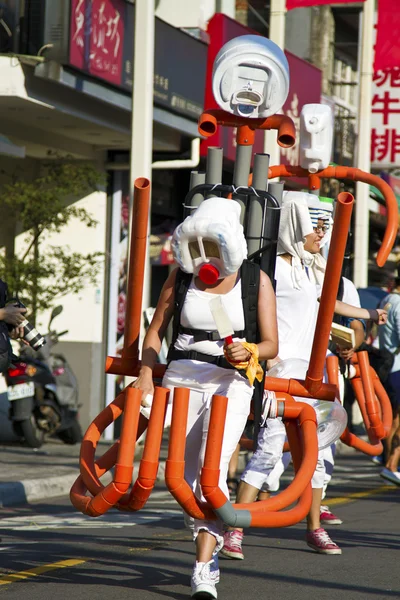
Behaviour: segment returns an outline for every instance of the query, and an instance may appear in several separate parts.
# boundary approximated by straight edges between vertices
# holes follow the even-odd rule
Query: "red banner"
[[[92,0],[91,4],[80,0],[72,0],[71,9],[70,61],[73,66],[87,71],[91,74],[114,84],[120,85],[122,73],[122,62],[124,46],[124,30],[125,10],[126,6],[124,0]]]
[[[286,0],[286,6],[287,10],[314,6],[321,5],[347,4],[357,2],[363,2],[366,0]],[[393,0],[391,1],[395,2],[398,0]]]
[[[400,47],[399,42],[400,20],[400,5],[399,0],[379,0],[378,7],[377,37],[376,39],[375,54],[374,71],[377,71],[396,68],[397,70],[400,65]]]

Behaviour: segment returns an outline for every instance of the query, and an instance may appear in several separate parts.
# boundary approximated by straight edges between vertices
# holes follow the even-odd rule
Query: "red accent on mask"
[[[219,272],[217,268],[213,265],[209,263],[202,265],[199,271],[198,276],[202,282],[208,285],[212,285],[216,283],[219,277]]]

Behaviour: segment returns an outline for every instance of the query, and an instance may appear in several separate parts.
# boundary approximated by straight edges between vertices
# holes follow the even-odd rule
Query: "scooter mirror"
[[[52,321],[53,321],[55,317],[56,317],[63,311],[63,307],[62,305],[58,305],[52,310],[49,322],[48,329],[50,331]]]
[[[63,306],[61,305],[57,305],[52,311],[51,316],[51,320],[52,320],[57,316],[63,311]]]

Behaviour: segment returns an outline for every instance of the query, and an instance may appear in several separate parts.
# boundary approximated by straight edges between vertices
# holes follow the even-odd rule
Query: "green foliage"
[[[75,199],[89,194],[105,184],[105,178],[91,163],[53,161],[44,166],[39,174],[32,181],[24,181],[18,176],[12,177],[11,181],[3,184],[0,196],[0,205],[11,224],[19,223],[26,235],[26,248],[22,255],[16,256],[14,247],[6,247],[4,254],[0,256],[0,277],[8,283],[10,293],[18,293],[24,303],[32,309],[33,317],[39,312],[51,308],[58,299],[68,293],[79,293],[86,284],[96,284],[98,272],[104,257],[102,253],[90,253],[85,255],[78,252],[72,252],[68,246],[43,246],[43,240],[48,234],[60,232],[72,219],[76,219],[90,228],[96,227],[97,221],[87,211],[72,204]]]

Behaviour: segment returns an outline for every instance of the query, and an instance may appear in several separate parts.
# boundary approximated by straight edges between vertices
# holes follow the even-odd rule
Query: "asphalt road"
[[[136,513],[127,514],[112,510],[101,518],[92,519],[76,512],[65,498],[33,505],[0,509],[0,599],[59,600],[69,599],[80,600],[154,600],[169,599],[182,600],[189,597],[189,582],[193,559],[193,545],[189,532],[184,529],[180,509],[163,487],[159,485],[146,509]],[[220,557],[221,581],[218,587],[218,599],[336,600],[342,596],[349,600],[380,600],[400,598],[400,489],[384,482],[378,475],[379,470],[367,457],[353,455],[338,458],[334,481],[329,493],[330,508],[344,520],[343,525],[329,528],[330,535],[342,548],[343,554],[339,556],[317,555],[304,542],[305,523],[284,529],[250,530],[245,537],[245,561],[235,561]]]

